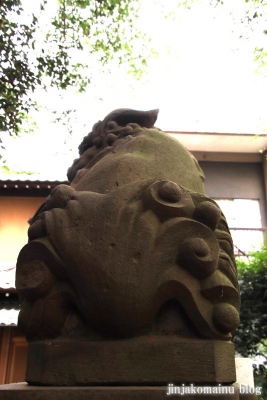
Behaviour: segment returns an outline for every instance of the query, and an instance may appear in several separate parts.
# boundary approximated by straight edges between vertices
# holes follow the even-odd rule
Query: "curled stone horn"
[[[152,128],[156,122],[159,111],[159,109],[157,109],[146,111],[142,111],[127,109],[119,109],[114,111],[107,115],[103,122],[104,123],[106,124],[111,121],[115,121],[118,125],[123,126],[127,125],[129,123],[135,123],[141,126],[142,127],[148,128]]]
[[[94,146],[93,139],[95,139],[95,136],[100,136],[107,127],[117,126],[124,127],[128,124],[136,124],[141,127],[148,128],[152,128],[156,122],[159,111],[158,109],[151,110],[147,111],[143,111],[127,109],[117,109],[107,115],[103,121],[99,121],[98,123],[93,126],[93,131],[86,136],[83,140],[79,147],[79,152],[81,156],[88,147]],[[98,144],[100,141],[98,139]]]

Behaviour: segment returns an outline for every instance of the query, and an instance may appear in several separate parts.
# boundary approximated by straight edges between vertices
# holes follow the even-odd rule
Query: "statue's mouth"
[[[218,267],[231,282],[233,286],[237,289],[238,289],[238,284],[237,273],[235,267],[234,258],[232,254],[233,254],[233,246],[230,234],[228,232],[216,229],[215,233],[220,247],[219,258],[219,263]]]
[[[238,309],[239,305],[239,296],[238,292],[234,286],[223,273],[218,269],[211,275],[205,279],[201,280],[201,293],[203,297],[213,304],[216,304],[220,302],[226,302],[231,304]]]
[[[43,210],[41,213],[36,216],[35,217],[33,222],[30,227],[29,226],[28,233],[29,241],[43,237],[47,236],[47,233],[45,219],[45,213]]]

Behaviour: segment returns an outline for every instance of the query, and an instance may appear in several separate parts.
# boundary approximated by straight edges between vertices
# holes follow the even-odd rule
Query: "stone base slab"
[[[166,383],[182,383],[194,381],[195,384],[202,384],[207,382],[227,384],[231,384],[236,381],[234,351],[233,342],[187,339],[179,339],[172,337],[155,337],[108,341],[87,341],[66,339],[42,341],[29,343],[26,377],[26,381],[32,385],[65,386],[100,386],[105,385],[130,386],[153,386],[166,385]]]
[[[257,396],[254,394],[239,394],[239,385],[235,384],[233,386],[235,394],[189,394],[181,395],[177,394],[167,395],[167,386],[153,387],[142,387],[135,386],[113,387],[109,386],[105,387],[87,387],[49,387],[31,386],[26,383],[15,383],[0,386],[0,400],[31,400],[35,399],[40,400],[64,400],[68,399],[75,400],[156,400],[165,400],[169,398],[173,399],[196,400],[256,400]]]

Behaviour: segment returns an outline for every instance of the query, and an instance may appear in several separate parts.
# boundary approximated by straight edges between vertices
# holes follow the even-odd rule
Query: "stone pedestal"
[[[0,386],[0,400],[30,400],[34,399],[43,400],[67,400],[65,399],[77,400],[162,400],[170,397],[179,399],[192,400],[256,400],[259,392],[259,388],[254,388],[252,363],[250,359],[241,358],[236,360],[236,368],[237,382],[232,385],[228,384],[223,385],[219,384],[215,385],[207,384],[181,384],[176,387],[177,383],[154,386],[140,386],[136,385],[126,386],[107,385],[102,386],[98,385],[92,386],[40,386],[28,385],[26,382],[10,384]],[[162,366],[162,376],[166,375]],[[79,365],[75,365],[79,369]],[[175,364],[174,368],[178,367]]]
[[[165,385],[169,383],[180,384],[190,382],[202,385],[207,382],[230,384],[236,381],[234,354],[234,348],[232,342],[189,339],[180,339],[174,336],[149,336],[122,340],[92,341],[67,339],[39,341],[29,344],[26,380],[31,385],[42,385],[57,386],[59,381],[61,386],[92,385]]]

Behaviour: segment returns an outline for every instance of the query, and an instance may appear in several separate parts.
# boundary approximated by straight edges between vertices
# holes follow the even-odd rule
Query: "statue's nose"
[[[47,210],[49,210],[55,208],[65,208],[68,201],[72,199],[74,193],[74,189],[69,186],[65,185],[62,184],[53,189],[50,195],[47,200],[46,205]]]

